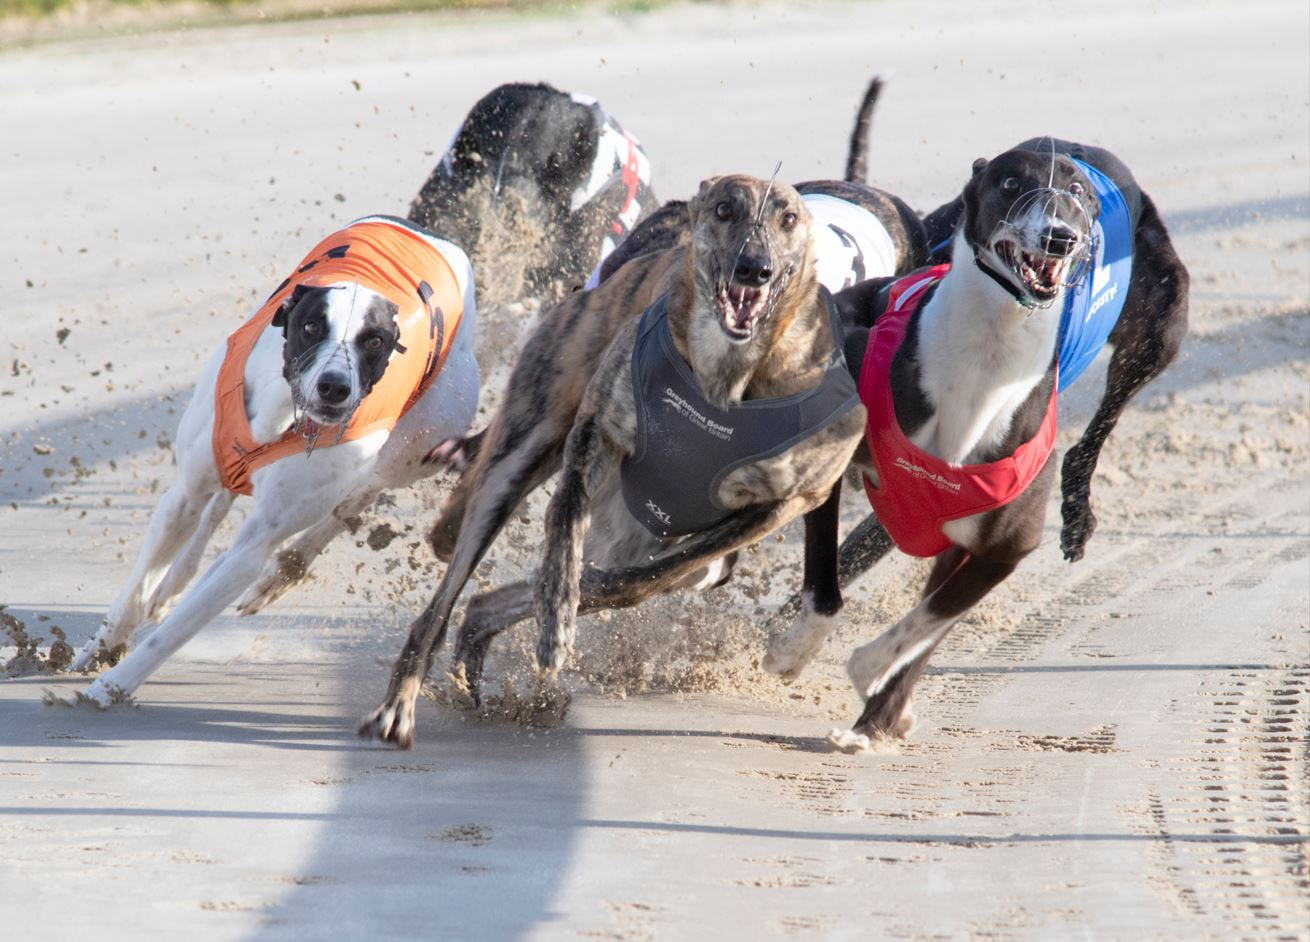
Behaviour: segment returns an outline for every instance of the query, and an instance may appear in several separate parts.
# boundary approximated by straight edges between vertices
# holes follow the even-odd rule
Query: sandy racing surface
[[[873,132],[872,178],[927,211],[959,190],[971,161],[1041,132],[1103,144],[1124,158],[1161,208],[1193,277],[1192,330],[1179,362],[1138,399],[1106,446],[1092,494],[1100,525],[1082,563],[1061,561],[1053,498],[1044,546],[947,638],[919,689],[914,738],[889,752],[851,756],[828,751],[823,735],[858,709],[841,669],[849,649],[907,611],[919,586],[920,565],[892,557],[851,591],[843,626],[805,678],[788,688],[757,670],[768,615],[799,581],[799,528],[750,552],[729,588],[584,623],[565,725],[548,731],[421,702],[417,748],[405,754],[355,739],[354,721],[378,702],[410,617],[425,600],[435,567],[420,538],[444,490],[439,480],[397,495],[317,563],[316,579],[254,618],[221,617],[141,688],[135,707],[101,713],[42,706],[43,689],[69,693],[86,679],[33,674],[0,681],[0,897],[5,938],[500,938],[1299,939],[1309,938],[1310,565],[1310,219],[1307,18],[1301,3],[1196,4],[1169,16],[1122,0],[1037,16],[1033,6],[987,0],[933,8],[896,0],[864,6],[678,7],[634,18],[366,18],[107,40],[0,53],[1,200],[0,605],[44,646],[57,626],[75,644],[89,636],[128,571],[151,507],[171,475],[170,435],[202,360],[325,231],[366,212],[403,212],[471,102],[500,81],[537,78],[598,96],[647,146],[660,196],[686,196],[703,176],[735,170],[800,179],[840,174],[853,108],[870,73],[889,79]],[[484,309],[481,338],[489,408],[532,304]],[[478,574],[484,587],[524,574],[540,532],[538,497]],[[1100,395],[1097,367],[1061,400],[1062,446],[1076,439]],[[513,675],[526,663],[527,631],[500,643],[488,674]],[[861,495],[848,491],[848,523],[868,510]]]

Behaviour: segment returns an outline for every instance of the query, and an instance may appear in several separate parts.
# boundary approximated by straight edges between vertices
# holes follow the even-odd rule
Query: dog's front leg
[[[94,667],[102,657],[113,657],[117,648],[125,643],[133,631],[145,621],[151,597],[167,573],[177,554],[193,537],[204,509],[212,497],[212,492],[193,486],[189,488],[184,480],[178,480],[164,494],[152,514],[143,543],[129,580],[111,605],[96,635],[85,644],[70,666],[72,670],[84,670]]]
[[[165,614],[167,608],[182,592],[196,574],[208,543],[225,518],[235,499],[235,494],[226,490],[220,490],[212,496],[206,505],[195,531],[183,550],[168,569],[166,575],[152,595],[146,609],[146,619],[157,621]]]
[[[520,432],[498,439],[495,454],[484,452],[474,472],[478,477],[478,486],[469,488],[469,501],[449,563],[430,602],[412,624],[406,643],[392,671],[385,699],[381,705],[362,719],[357,728],[362,737],[374,737],[407,749],[413,746],[416,700],[437,651],[445,637],[450,613],[468,579],[525,494],[548,476],[560,449],[556,426],[549,423],[530,424],[524,421]],[[459,648],[451,672],[459,672]]]
[[[84,693],[84,697],[104,707],[132,693],[169,657],[235,600],[257,575],[272,551],[288,536],[308,526],[320,512],[316,502],[309,500],[275,505],[275,498],[269,498],[258,503],[241,527],[232,546],[217,559],[152,633],[115,666],[100,676]],[[280,489],[270,486],[271,494],[285,493]]]
[[[595,413],[579,416],[566,442],[563,470],[546,512],[544,552],[534,595],[534,607],[540,631],[537,652],[538,665],[544,670],[554,673],[561,668],[574,641],[580,590],[582,551],[590,521],[589,500],[599,484],[617,465],[616,448],[602,428],[599,417]]]
[[[920,604],[879,637],[853,651],[846,668],[856,690],[866,703],[852,730],[833,730],[828,737],[833,744],[847,751],[867,750],[874,740],[906,736],[913,725],[912,694],[931,654],[959,618],[1013,572],[1019,560],[995,560],[973,556],[956,546],[938,555]]]
[[[679,582],[711,561],[761,539],[802,512],[798,504],[757,505],[741,510],[710,530],[681,544],[646,565],[603,570],[589,568],[581,571],[576,615],[607,609],[630,607],[655,594],[675,588]],[[456,679],[464,683],[476,698],[480,694],[481,668],[488,644],[496,635],[533,613],[535,595],[527,583],[517,583],[475,596],[468,605],[457,643],[453,666]]]
[[[579,612],[585,614],[598,610],[631,607],[655,594],[673,589],[679,582],[717,558],[755,543],[812,508],[816,502],[798,496],[779,502],[751,505],[741,509],[710,529],[689,538],[646,564],[607,570],[587,569],[582,573]]]
[[[874,514],[870,514],[853,529],[837,550],[837,538],[839,485],[827,502],[805,516],[806,526],[805,560],[802,593],[789,599],[765,630],[771,636],[762,668],[779,674],[786,683],[795,680],[821,648],[836,624],[836,617],[843,604],[841,591],[885,556],[894,544]],[[788,628],[781,627],[789,619],[793,621]]]
[[[841,485],[840,478],[825,502],[805,515],[805,542],[802,592],[798,598],[789,601],[773,620],[778,621],[789,616],[794,618],[790,627],[778,632],[765,629],[769,636],[766,654],[761,665],[766,672],[779,674],[784,682],[789,683],[796,679],[821,648],[834,628],[842,600],[837,572],[839,512]]]
[[[1066,561],[1080,560],[1097,523],[1090,502],[1091,482],[1103,445],[1130,400],[1176,358],[1187,332],[1189,275],[1169,241],[1153,203],[1143,195],[1143,215],[1135,240],[1133,269],[1126,305],[1108,339],[1114,350],[1106,374],[1105,391],[1096,413],[1078,442],[1068,450],[1061,471],[1062,513],[1061,548]]]

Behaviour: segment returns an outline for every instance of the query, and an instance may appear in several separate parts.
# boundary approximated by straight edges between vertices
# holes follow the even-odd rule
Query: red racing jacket
[[[902,343],[910,320],[929,288],[943,278],[950,265],[940,265],[905,276],[891,285],[886,310],[871,329],[858,385],[860,398],[867,410],[866,440],[879,481],[877,487],[865,476],[865,491],[880,522],[903,553],[923,557],[935,556],[953,545],[940,529],[944,523],[1002,507],[1023,492],[1046,463],[1054,444],[1057,414],[1054,386],[1040,430],[1012,455],[987,464],[952,465],[920,449],[905,436],[896,418],[889,377],[892,360]]]

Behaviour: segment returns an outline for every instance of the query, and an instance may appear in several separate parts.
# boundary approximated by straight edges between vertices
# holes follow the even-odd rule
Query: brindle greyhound
[[[870,125],[884,83],[875,76],[867,87],[859,107],[849,143],[844,180],[813,180],[796,185],[812,214],[820,281],[833,293],[869,278],[907,273],[928,262],[931,243],[922,220],[901,198],[867,182]],[[472,435],[443,442],[429,455],[431,460],[461,473],[429,537],[438,558],[449,561],[455,550],[469,495],[482,484],[479,473],[469,473],[491,427]],[[586,284],[589,289],[604,281],[635,257],[690,243],[691,233],[686,200],[671,200],[646,217],[602,261]],[[539,335],[532,343],[550,340]],[[558,468],[558,451],[551,472]]]
[[[692,244],[636,257],[593,291],[575,294],[556,309],[551,321],[570,336],[536,349],[529,343],[510,383],[533,398],[500,410],[473,471],[491,471],[472,494],[465,516],[462,538],[434,598],[413,625],[382,705],[362,721],[359,731],[408,748],[413,740],[415,698],[444,634],[456,595],[521,495],[550,473],[562,426],[569,428],[562,476],[547,513],[547,539],[535,599],[541,630],[537,661],[547,671],[559,670],[573,639],[576,612],[633,605],[654,593],[685,584],[721,557],[758,539],[825,500],[858,441],[864,418],[835,342],[838,324],[814,271],[807,209],[796,189],[741,175],[706,181],[689,207]],[[533,611],[533,588],[524,582],[473,599],[456,647],[456,669],[476,691],[484,652],[494,634]],[[643,475],[637,466],[671,455],[670,440],[689,445],[691,454],[737,436],[745,453],[723,457],[700,475],[709,483],[699,503],[687,510],[664,503],[659,468]],[[583,571],[581,565],[592,503],[605,506],[611,525],[596,557],[619,569]],[[634,367],[640,384],[655,395],[640,398],[634,389]],[[660,446],[645,449],[642,439],[659,436]],[[774,438],[750,436],[768,426]],[[634,348],[655,354],[634,361]],[[753,409],[766,421],[751,425]]]
[[[1005,578],[1039,542],[1055,466],[1053,451],[1032,446],[1054,435],[1055,394],[1087,366],[1106,341],[1114,346],[1103,400],[1091,424],[1065,460],[1062,547],[1068,560],[1079,558],[1094,525],[1088,487],[1099,449],[1130,397],[1174,360],[1186,330],[1189,279],[1154,205],[1122,162],[1103,149],[1043,137],[1022,144],[990,161],[979,159],[961,197],[931,214],[929,229],[954,228],[950,265],[896,281],[878,278],[836,296],[846,322],[858,325],[844,341],[849,365],[861,371],[860,394],[871,416],[867,440],[855,454],[876,510],[837,550],[838,487],[824,505],[807,516],[803,613],[789,629],[772,637],[763,667],[794,679],[823,644],[841,603],[840,589],[896,545],[936,560],[918,606],[876,640],[855,650],[847,670],[866,706],[851,731],[833,730],[832,741],[842,748],[867,748],[872,738],[905,735],[912,725],[911,696],[929,656],[956,621]],[[1012,459],[1019,473],[968,503],[971,473]],[[893,498],[927,488],[903,507]]]

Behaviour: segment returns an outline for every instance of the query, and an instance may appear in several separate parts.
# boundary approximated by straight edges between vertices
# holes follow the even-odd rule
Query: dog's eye
[[[1073,196],[1081,196],[1084,192],[1084,186],[1079,182],[1075,181],[1070,184],[1069,191]]]
[[[368,338],[365,342],[365,348],[371,352],[376,352],[382,349],[384,342],[382,336],[374,335]]]
[[[722,221],[728,221],[732,216],[732,205],[727,201],[722,201],[715,205],[715,214],[717,218]]]
[[[792,212],[785,212],[781,218],[781,228],[784,230],[790,230],[795,227],[798,218],[796,213]]]
[[[302,328],[302,332],[308,337],[312,338],[317,337],[321,333],[322,327],[321,323],[314,320],[305,322]]]
[[[1016,193],[1020,188],[1020,181],[1013,176],[1004,178],[1001,184],[1002,191],[1008,193]]]

